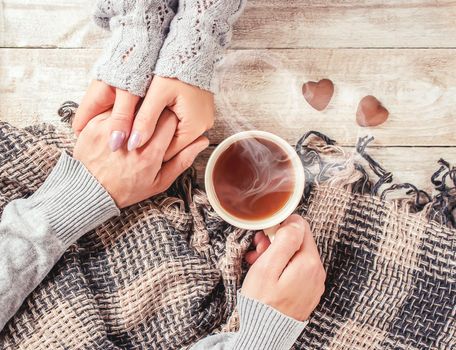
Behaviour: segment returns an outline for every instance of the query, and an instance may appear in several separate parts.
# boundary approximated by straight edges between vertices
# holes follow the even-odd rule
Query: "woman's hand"
[[[243,284],[241,293],[247,297],[257,300],[269,305],[288,316],[301,321],[308,319],[311,313],[318,304],[324,291],[324,283],[326,276],[308,223],[298,215],[292,215],[281,225],[275,236],[274,240],[266,250],[259,256],[250,269]]]
[[[101,81],[93,80],[89,86],[77,111],[74,119],[72,125],[74,132],[78,135],[92,119],[102,113],[112,109],[110,114],[109,123],[105,123],[110,129],[117,132],[110,133],[109,146],[113,152],[120,148],[129,135],[136,108],[139,101],[140,97],[134,95],[125,90],[115,88]]]
[[[128,149],[132,150],[145,144],[151,138],[155,131],[156,124],[163,110],[167,108],[175,113],[179,121],[175,135],[163,159],[167,160],[171,158],[181,150],[192,142],[213,126],[214,118],[214,98],[212,93],[180,81],[176,79],[164,78],[156,75],[153,79],[146,96],[134,120],[128,143]]]
[[[178,121],[175,115],[169,111],[164,111],[158,120],[154,134],[150,140],[141,147],[129,153],[124,146],[116,152],[111,152],[107,145],[110,135],[108,126],[112,118],[109,112],[91,119],[79,135],[74,151],[74,157],[82,162],[94,176],[104,187],[114,200],[120,209],[143,200],[166,190],[181,173],[191,166],[197,155],[209,145],[208,139],[202,135],[168,161],[164,162],[164,155],[173,138]]]

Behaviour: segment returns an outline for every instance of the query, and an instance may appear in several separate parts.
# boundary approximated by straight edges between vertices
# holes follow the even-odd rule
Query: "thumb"
[[[174,182],[176,178],[192,165],[194,161],[198,154],[208,147],[209,141],[205,136],[201,136],[191,144],[180,152],[174,157],[170,160],[164,163],[156,178],[156,185],[160,193],[164,191]]]
[[[274,278],[278,279],[294,254],[299,250],[303,242],[305,230],[306,228],[304,219],[298,215],[294,214],[287,218],[280,226],[275,236],[274,240],[269,247],[258,259],[256,263],[259,264],[266,264],[269,270],[269,272]]]

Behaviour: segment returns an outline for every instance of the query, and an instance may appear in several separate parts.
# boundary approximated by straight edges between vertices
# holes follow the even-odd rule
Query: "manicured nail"
[[[141,136],[139,132],[135,131],[131,134],[131,135],[128,141],[128,146],[127,144],[128,151],[131,151],[135,149],[139,146],[141,140]]]
[[[126,135],[125,132],[119,131],[113,131],[111,134],[111,136],[109,142],[109,146],[112,152],[114,152],[118,150],[121,146],[124,140]]]

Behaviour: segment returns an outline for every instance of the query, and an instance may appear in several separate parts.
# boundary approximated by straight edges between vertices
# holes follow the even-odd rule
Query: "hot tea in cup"
[[[286,141],[273,134],[260,131],[246,131],[234,135],[226,139],[215,149],[208,162],[205,177],[206,189],[210,203],[220,216],[226,221],[235,226],[246,229],[264,229],[274,227],[284,220],[294,211],[302,196],[304,185],[304,175],[301,162],[295,151]]]

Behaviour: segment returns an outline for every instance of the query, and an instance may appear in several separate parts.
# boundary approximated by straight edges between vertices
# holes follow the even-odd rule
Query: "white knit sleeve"
[[[112,86],[126,90],[135,95],[143,97],[149,86],[160,49],[169,30],[169,25],[174,16],[177,9],[177,0],[97,0],[94,16],[95,22],[100,26],[111,31],[111,37],[103,54],[95,66],[94,73],[96,79],[103,81]]]
[[[171,22],[170,31],[162,47],[154,72],[157,75],[164,77],[172,77],[215,93],[213,74],[215,63],[220,60],[224,50],[230,42],[232,26],[242,12],[247,0],[180,0],[177,14]]]

